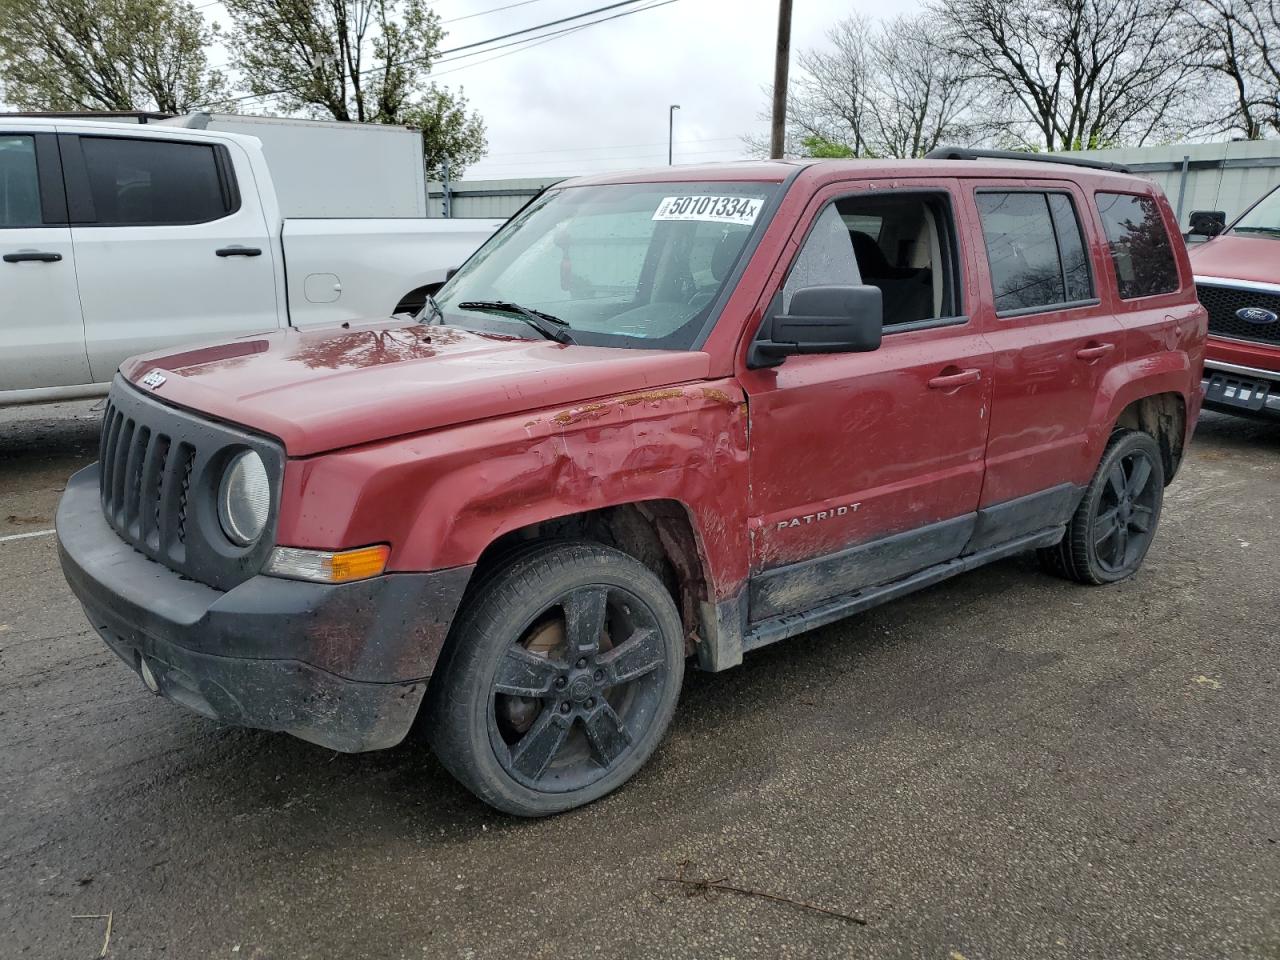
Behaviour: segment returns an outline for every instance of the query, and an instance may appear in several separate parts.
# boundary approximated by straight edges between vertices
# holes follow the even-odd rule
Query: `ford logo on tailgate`
[[[1259,307],[1245,307],[1236,311],[1236,316],[1241,320],[1254,325],[1265,325],[1277,322],[1280,318],[1275,312]]]

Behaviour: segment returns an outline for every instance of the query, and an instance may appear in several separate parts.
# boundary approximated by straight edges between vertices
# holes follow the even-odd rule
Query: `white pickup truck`
[[[502,221],[424,218],[420,137],[404,129],[348,124],[323,136],[313,130],[315,148],[265,154],[259,137],[185,126],[6,117],[0,128],[0,407],[104,394],[119,363],[130,355],[177,344],[259,333],[285,326],[322,325],[413,309],[488,237]],[[365,177],[375,177],[381,191],[404,194],[411,216],[295,219],[281,198],[304,195],[292,187],[305,181],[310,217],[316,209],[349,212]],[[277,194],[272,177],[290,186]]]

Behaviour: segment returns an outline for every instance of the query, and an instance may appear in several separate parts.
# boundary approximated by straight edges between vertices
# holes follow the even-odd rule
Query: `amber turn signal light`
[[[341,583],[371,578],[383,573],[389,558],[390,546],[383,544],[335,552],[319,551],[288,547],[275,547],[263,572],[273,576],[327,583]]]

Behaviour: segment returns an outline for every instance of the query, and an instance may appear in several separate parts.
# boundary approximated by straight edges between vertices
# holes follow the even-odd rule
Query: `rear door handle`
[[[974,368],[962,370],[952,373],[945,373],[928,380],[928,388],[938,390],[952,390],[972,384],[978,383],[981,379],[981,369]]]
[[[7,263],[34,262],[58,262],[63,259],[61,253],[38,251],[20,251],[20,252],[4,254],[2,259]]]
[[[1104,357],[1115,349],[1115,343],[1097,343],[1078,349],[1076,353],[1077,358],[1090,362],[1100,359]]]
[[[227,246],[216,250],[216,255],[223,258],[239,256],[242,257],[256,257],[262,254],[261,248],[255,248],[238,245]]]

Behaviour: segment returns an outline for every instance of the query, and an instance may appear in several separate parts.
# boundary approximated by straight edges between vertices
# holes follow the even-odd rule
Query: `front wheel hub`
[[[489,735],[497,760],[512,777],[527,786],[545,790],[575,790],[594,782],[614,768],[643,731],[661,698],[667,679],[667,652],[657,617],[641,599],[623,587],[600,585],[571,590],[535,617],[521,640],[514,641],[498,664],[493,683],[493,721]]]

